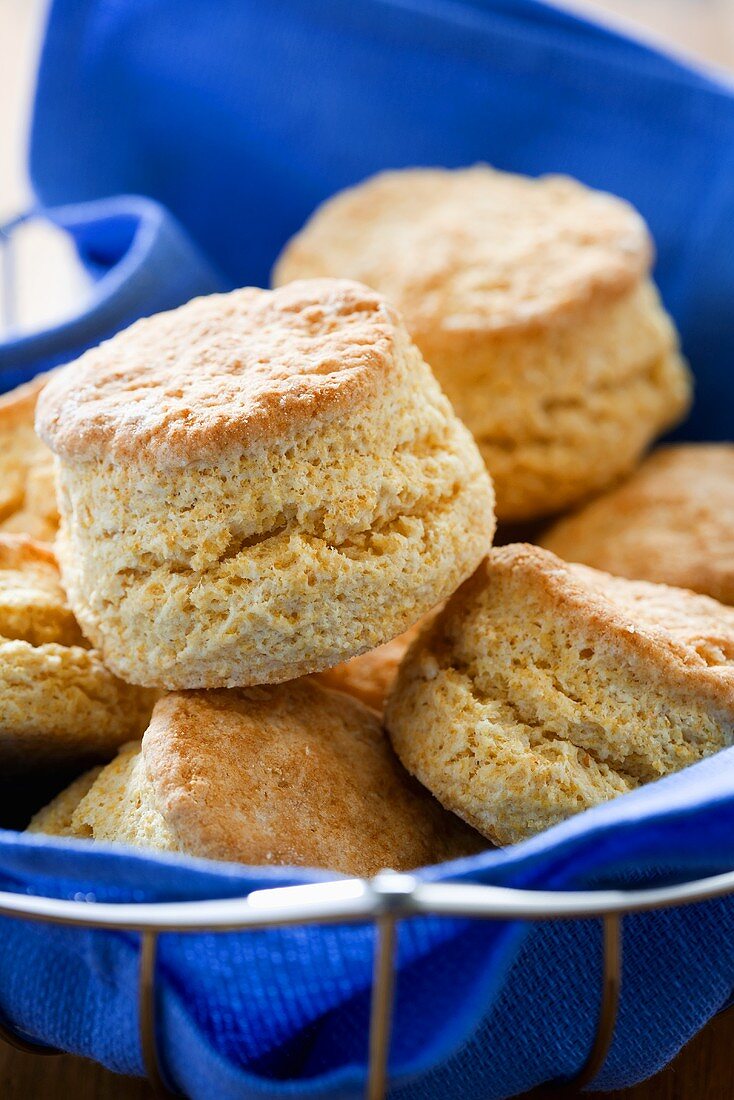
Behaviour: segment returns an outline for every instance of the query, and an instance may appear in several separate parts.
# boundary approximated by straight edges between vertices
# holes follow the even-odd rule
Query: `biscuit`
[[[542,548],[518,544],[493,550],[474,576],[462,587],[404,660],[386,709],[386,724],[401,761],[442,803],[499,845],[517,842],[569,816],[695,762],[731,744],[734,732],[734,610],[683,589],[617,578],[581,565],[568,565]]]
[[[51,801],[33,816],[26,831],[34,833],[62,836],[77,836],[81,835],[72,824],[74,814],[80,802],[89,791],[104,769],[99,765],[82,774]]]
[[[54,476],[53,455],[37,435],[34,428],[34,418],[37,399],[49,376],[45,374],[37,377],[30,382],[0,396],[0,532],[28,534],[40,540],[52,541],[57,533],[58,521]]]
[[[150,693],[123,683],[105,667],[98,653],[89,648],[66,602],[53,552],[48,546],[21,535],[0,535],[0,760],[5,774],[109,757],[120,744],[140,734],[146,727],[153,701]]]
[[[376,714],[353,699],[320,686],[310,679],[272,687],[169,694],[158,702],[142,744],[127,745],[86,791],[84,782],[68,826],[67,793],[34,819],[32,831],[47,831],[60,820],[66,834],[118,841],[209,858],[256,864],[320,866],[351,875],[371,875],[386,867],[402,870],[475,852],[484,847],[483,839],[446,811],[403,770],[393,753]]]
[[[141,321],[59,373],[43,392],[38,408],[38,430],[59,457],[61,527],[57,546],[69,599],[83,629],[114,671],[133,683],[170,688],[220,687],[280,682],[332,666],[392,639],[457,587],[489,549],[494,527],[492,486],[472,438],[459,422],[398,317],[379,294],[355,283],[318,279],[271,292],[252,288],[196,300],[177,310]]]
[[[705,594],[727,604],[734,604],[734,444],[696,444],[665,446],[646,459],[629,480],[553,526],[540,541],[547,548],[566,560],[579,562],[628,578],[661,582]]]
[[[346,692],[380,713],[384,710],[385,701],[394,682],[400,664],[406,652],[421,630],[434,617],[432,612],[424,617],[407,631],[376,649],[338,665],[317,675],[319,682],[329,688]]]
[[[649,278],[653,248],[644,222],[628,203],[557,175],[533,179],[478,166],[461,170],[416,169],[382,173],[326,202],[286,247],[273,272],[275,286],[297,278],[331,275],[358,279],[383,293],[403,315],[409,330],[461,418],[472,431],[495,482],[498,520],[505,522],[525,521],[568,508],[629,472],[654,438],[681,418],[690,403],[690,378],[678,350],[677,335]]]

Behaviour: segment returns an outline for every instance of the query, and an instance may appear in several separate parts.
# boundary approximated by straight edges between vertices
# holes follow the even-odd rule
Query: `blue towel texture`
[[[41,61],[31,143],[31,172],[39,210],[70,232],[94,281],[94,292],[79,315],[52,329],[0,343],[0,389],[66,360],[136,319],[204,293],[246,283],[266,285],[279,248],[323,198],[381,168],[421,164],[464,165],[479,160],[528,174],[562,171],[631,199],[649,221],[659,250],[656,276],[697,377],[696,409],[682,433],[690,439],[730,438],[734,379],[734,96],[724,80],[687,67],[649,48],[533,0],[217,0],[54,0]],[[599,996],[600,932],[596,921],[537,925],[422,919],[400,925],[397,1007],[390,1066],[393,1094],[401,1100],[497,1100],[580,1069],[592,1041]],[[166,935],[161,940],[161,1045],[174,1083],[191,1097],[358,1096],[364,1085],[373,929],[353,926],[213,935]],[[581,816],[521,845],[422,872],[425,877],[554,889],[670,883],[734,868],[734,749]],[[91,1056],[121,1072],[142,1073],[136,1002],[138,942],[134,935],[51,928],[5,919],[0,938],[0,1012],[31,1037]],[[616,1038],[596,1088],[624,1087],[658,1070],[728,1000],[734,988],[734,901],[722,900],[684,909],[626,918],[623,997]],[[321,873],[232,867],[0,832],[0,889],[70,898],[89,894],[100,900],[165,900],[239,896],[254,888],[322,879]]]

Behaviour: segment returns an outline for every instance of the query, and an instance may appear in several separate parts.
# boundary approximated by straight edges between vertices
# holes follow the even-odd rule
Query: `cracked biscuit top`
[[[319,419],[333,420],[391,387],[396,343],[408,340],[398,316],[379,294],[351,281],[321,279],[297,283],[273,292],[252,288],[196,299],[175,310],[144,319],[83,356],[64,370],[46,387],[39,402],[36,428],[57,455],[70,460],[102,457],[149,460],[160,468],[214,461],[224,453],[241,452],[260,442],[287,440]]]
[[[564,562],[548,551],[532,545],[517,544],[495,549],[464,587],[464,601],[473,601],[473,593],[483,593],[488,584],[496,587],[503,577],[530,609],[537,599],[545,612],[558,617],[589,639],[597,639],[604,650],[582,655],[581,663],[604,654],[629,654],[645,662],[650,672],[664,676],[666,687],[707,696],[711,703],[725,709],[734,723],[734,611],[705,596],[665,585],[616,577],[584,565]],[[571,649],[563,658],[574,662],[579,655]]]
[[[387,706],[386,723],[400,760],[447,806],[498,844],[513,843],[585,809],[678,770],[730,745],[734,739],[734,610],[688,591],[613,577],[582,565],[569,565],[538,547],[515,545],[494,550],[407,654]]]
[[[414,338],[438,328],[456,332],[508,331],[555,323],[575,308],[628,291],[650,271],[653,247],[643,220],[628,203],[610,194],[594,191],[567,177],[547,176],[536,179],[499,171],[480,163],[468,169],[453,170],[420,168],[381,173],[325,202],[287,246],[274,269],[274,284],[325,275],[354,278],[379,289],[402,312]]]

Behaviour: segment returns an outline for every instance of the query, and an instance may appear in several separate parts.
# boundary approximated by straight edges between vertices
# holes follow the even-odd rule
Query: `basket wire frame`
[[[156,969],[159,935],[166,933],[241,931],[297,925],[374,921],[376,931],[370,1017],[368,1070],[365,1092],[366,1100],[381,1100],[387,1095],[390,1039],[396,978],[397,921],[425,915],[494,920],[602,919],[602,989],[595,1037],[586,1060],[573,1081],[559,1083],[559,1089],[575,1092],[593,1080],[601,1070],[613,1040],[621,987],[622,918],[625,914],[700,902],[734,893],[734,871],[683,885],[648,890],[571,892],[531,891],[453,882],[425,883],[409,875],[386,871],[370,880],[355,879],[255,891],[244,898],[176,903],[100,903],[93,901],[72,901],[0,892],[0,916],[99,930],[138,931],[140,935],[138,1007],[141,1052],[148,1079],[157,1097],[179,1096],[170,1080],[157,1033]],[[16,270],[12,238],[14,230],[35,212],[31,211],[0,226],[0,321],[8,331],[17,323]],[[62,1051],[37,1042],[0,1017],[0,1039],[22,1052],[55,1056]]]
[[[623,915],[701,902],[734,893],[734,871],[680,885],[633,891],[536,891],[458,882],[428,883],[413,876],[386,871],[369,880],[353,879],[253,891],[246,897],[208,901],[144,903],[108,903],[68,900],[0,892],[0,916],[78,927],[140,932],[141,936],[139,975],[139,1022],[141,1047],[146,1074],[157,1096],[176,1096],[157,1033],[156,963],[159,935],[167,933],[242,931],[299,925],[375,922],[376,932],[369,1042],[369,1059],[365,1095],[368,1100],[380,1100],[387,1095],[390,1038],[395,985],[397,921],[428,915],[493,920],[602,919],[603,934],[602,988],[595,1038],[583,1066],[573,1080],[559,1083],[558,1088],[575,1092],[598,1076],[613,1040],[621,986],[622,920]],[[48,1054],[59,1053],[18,1033],[9,1022],[0,1022],[0,1038],[23,1051]]]
[[[387,1095],[389,1048],[396,977],[395,958],[397,939],[397,915],[389,913],[375,919],[376,933],[370,1017],[368,1074],[365,1092],[366,1100],[382,1100]],[[575,1092],[593,1080],[602,1067],[613,1039],[621,984],[621,919],[616,915],[603,917],[603,980],[599,1019],[591,1051],[580,1072],[568,1085],[559,1085],[559,1091],[569,1087]],[[144,932],[141,941],[139,999],[141,1045],[147,1077],[156,1095],[165,1098],[177,1095],[167,1082],[167,1075],[161,1063],[156,1039],[155,972],[157,932]]]

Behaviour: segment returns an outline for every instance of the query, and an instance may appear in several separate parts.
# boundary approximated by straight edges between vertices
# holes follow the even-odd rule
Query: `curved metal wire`
[[[242,898],[170,903],[103,903],[49,898],[0,892],[0,915],[77,927],[137,931],[141,933],[139,1004],[142,1054],[148,1077],[157,1095],[173,1097],[156,1032],[156,960],[159,935],[166,932],[240,931],[292,925],[376,921],[377,931],[369,1042],[368,1100],[380,1100],[387,1090],[390,1029],[394,994],[396,930],[397,921],[423,915],[466,917],[474,919],[539,921],[599,917],[603,919],[603,981],[596,1035],[589,1055],[577,1078],[562,1087],[575,1091],[594,1080],[602,1067],[613,1039],[621,985],[621,919],[624,914],[692,904],[734,893],[734,871],[674,886],[631,891],[533,891],[460,882],[425,883],[410,875],[383,872],[371,880],[353,879],[255,891]],[[0,1038],[25,1051],[45,1054],[60,1053],[19,1036],[0,1021]]]
[[[155,1095],[161,1098],[169,1098],[178,1095],[167,1083],[167,1075],[162,1065],[157,1033],[156,974],[158,935],[156,931],[149,930],[141,934],[138,1001],[139,1005],[139,1023],[141,1050],[147,1079]]]
[[[586,1061],[576,1077],[566,1086],[577,1092],[593,1081],[603,1067],[613,1040],[621,992],[622,970],[622,925],[620,915],[612,914],[603,918],[603,970],[601,1003],[593,1045]]]
[[[594,1079],[603,1065],[613,1038],[621,983],[621,915],[694,903],[734,893],[734,872],[671,887],[632,891],[595,891],[573,892],[531,891],[463,883],[422,883],[410,876],[386,872],[371,880],[350,880],[257,891],[244,898],[176,903],[122,904],[71,901],[0,892],[0,915],[78,927],[137,931],[141,933],[139,1008],[142,1054],[149,1080],[158,1096],[171,1096],[156,1036],[156,963],[158,936],[162,932],[231,931],[310,923],[376,921],[377,931],[370,1029],[368,1099],[376,1100],[385,1095],[395,974],[396,920],[422,915],[455,916],[479,919],[518,919],[534,921],[603,917],[603,987],[597,1031],[589,1057],[571,1086],[575,1091]],[[14,275],[11,233],[30,213],[0,227],[0,313],[7,327],[15,322]],[[62,1052],[21,1036],[0,1018],[0,1039],[24,1052],[51,1056]]]
[[[25,1038],[5,1021],[0,1018],[0,1040],[12,1047],[24,1053],[37,1054],[43,1056],[55,1056],[59,1055],[63,1052],[52,1047]]]
[[[253,891],[245,897],[184,902],[116,903],[68,900],[0,891],[0,916],[89,928],[160,932],[233,931],[299,924],[353,922],[374,919],[389,911],[401,918],[423,915],[452,916],[485,919],[537,921],[619,915],[696,903],[734,893],[734,870],[726,873],[676,885],[638,890],[542,891],[458,882],[422,882],[410,875],[383,872],[372,879],[349,879]]]

